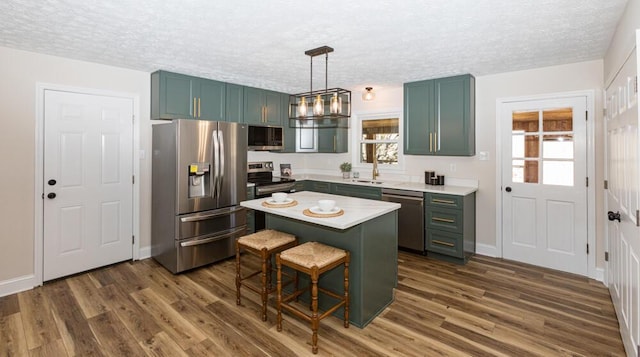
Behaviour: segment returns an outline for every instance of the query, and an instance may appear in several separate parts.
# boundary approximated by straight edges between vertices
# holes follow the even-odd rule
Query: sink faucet
[[[378,155],[374,154],[373,161],[373,165],[372,180],[376,180],[379,175],[378,167],[377,156]]]

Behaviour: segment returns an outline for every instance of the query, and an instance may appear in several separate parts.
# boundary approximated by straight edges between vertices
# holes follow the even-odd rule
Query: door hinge
[[[135,121],[135,115],[132,115],[132,123],[136,122]]]
[[[608,189],[608,180],[604,180],[604,188],[605,190]]]
[[[136,236],[132,235],[132,245],[135,244],[135,237]]]
[[[638,77],[636,74],[635,78],[634,87],[634,93],[638,93]]]
[[[589,179],[590,178],[586,177],[586,187],[589,187]]]
[[[586,247],[586,253],[588,256],[589,252],[589,244],[587,244]]]
[[[636,213],[636,226],[640,227],[640,210],[636,210],[635,215]]]
[[[585,121],[589,120],[588,119],[588,111],[585,111]]]
[[[132,175],[132,184],[135,184],[135,175]]]
[[[609,252],[605,252],[605,256],[604,258],[607,263],[609,260]]]

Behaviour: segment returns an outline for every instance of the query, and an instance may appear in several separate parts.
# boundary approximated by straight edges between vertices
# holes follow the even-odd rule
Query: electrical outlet
[[[480,161],[488,161],[489,159],[489,152],[485,151],[480,151],[478,157]]]
[[[451,163],[449,166],[449,171],[452,172],[456,172],[456,165],[455,163]]]

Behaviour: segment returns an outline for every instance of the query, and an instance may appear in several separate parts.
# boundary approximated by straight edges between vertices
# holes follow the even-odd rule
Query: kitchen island
[[[303,191],[291,194],[287,197],[297,201],[297,205],[289,207],[265,207],[262,203],[270,198],[264,198],[240,202],[243,207],[266,212],[266,227],[296,235],[300,243],[314,241],[351,251],[351,262],[349,269],[350,323],[361,328],[367,325],[387,306],[393,301],[398,276],[397,271],[397,214],[400,204],[313,192]],[[335,217],[312,217],[305,215],[302,211],[316,206],[319,199],[331,199],[336,201],[336,206],[343,210],[345,214]],[[336,269],[323,275],[319,284],[323,287],[338,292],[343,290],[343,277],[341,269]],[[328,307],[334,302],[327,296],[321,296],[320,309]],[[301,285],[309,281],[301,274]],[[342,308],[333,314],[342,317]]]

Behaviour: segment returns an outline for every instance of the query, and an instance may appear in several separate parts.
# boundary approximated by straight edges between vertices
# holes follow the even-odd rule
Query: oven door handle
[[[180,218],[180,220],[182,223],[202,221],[205,220],[212,218],[229,215],[229,214],[237,212],[246,209],[243,207],[235,207],[230,209],[223,212],[219,212],[215,213],[192,216]]]
[[[232,236],[238,233],[242,232],[246,230],[246,226],[242,226],[242,227],[235,230],[231,232],[218,236],[211,237],[202,239],[191,240],[189,241],[179,243],[181,247],[188,247],[200,245],[209,243],[227,238]]]

